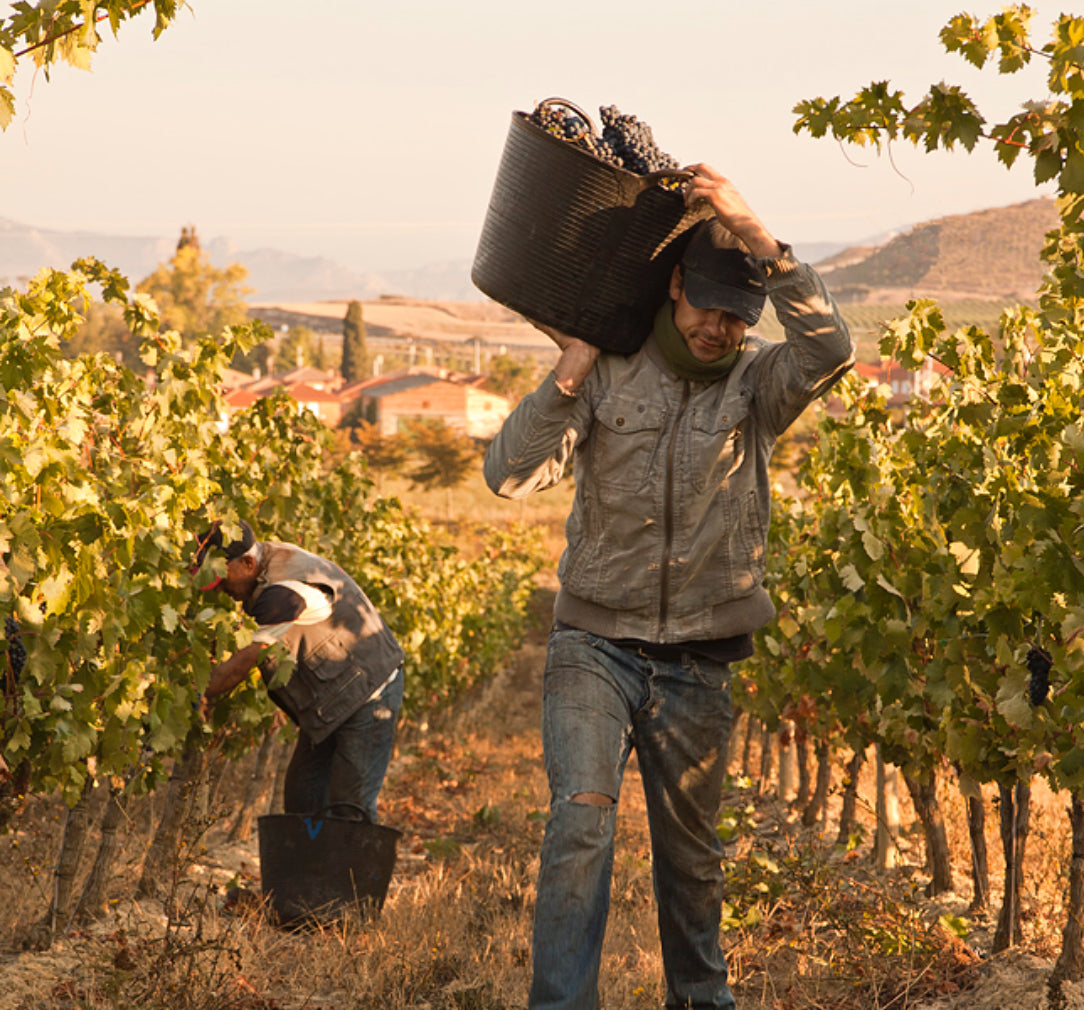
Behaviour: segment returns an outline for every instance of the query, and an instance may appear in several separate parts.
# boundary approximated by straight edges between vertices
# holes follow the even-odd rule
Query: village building
[[[512,408],[508,398],[481,389],[485,376],[452,376],[438,371],[413,368],[355,384],[355,389],[343,389],[344,394],[356,395],[358,413],[376,426],[382,435],[391,436],[403,431],[408,422],[420,420],[440,420],[459,432],[475,438],[493,438]]]
[[[903,406],[911,398],[928,399],[933,384],[936,377],[947,373],[947,369],[927,356],[918,370],[910,370],[891,360],[882,360],[873,364],[857,362],[854,367],[854,371],[871,385],[888,387],[887,405],[891,407]]]
[[[343,413],[343,402],[338,395],[333,392],[319,388],[307,382],[283,383],[284,392],[297,402],[299,411],[309,410],[326,425],[330,427],[337,427],[340,423]]]
[[[330,427],[337,427],[348,417],[359,417],[376,425],[383,435],[392,436],[404,430],[408,422],[418,420],[438,420],[469,437],[492,438],[513,406],[508,399],[484,389],[485,376],[465,375],[438,368],[412,366],[399,371],[344,384],[339,373],[305,367],[263,378],[233,371],[224,384],[225,424],[233,413],[248,407],[262,397],[281,390],[297,402],[299,410],[308,410]]]
[[[890,408],[903,408],[911,398],[929,399],[935,379],[950,372],[947,368],[928,356],[917,370],[908,369],[891,360],[881,360],[875,363],[857,362],[853,367],[854,373],[872,387],[884,387],[886,405]],[[843,403],[837,393],[830,393],[825,405],[829,415],[840,416],[844,413]]]

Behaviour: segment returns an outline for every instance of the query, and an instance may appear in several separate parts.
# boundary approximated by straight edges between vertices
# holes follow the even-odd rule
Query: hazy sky
[[[473,256],[512,111],[557,94],[597,115],[598,105],[613,104],[649,123],[660,146],[683,163],[705,160],[730,176],[778,237],[794,242],[856,241],[938,216],[1018,202],[1038,194],[1025,163],[1006,171],[986,146],[980,153],[930,156],[899,146],[894,167],[870,152],[849,150],[854,166],[834,142],[794,136],[792,107],[802,98],[853,93],[872,80],[889,79],[913,100],[939,79],[963,85],[991,121],[1012,114],[1023,101],[1046,95],[1042,62],[1011,78],[976,69],[942,50],[937,33],[960,6],[943,0],[808,0],[602,3],[488,4],[465,0],[194,0],[157,42],[151,40],[152,15],[141,15],[102,43],[90,74],[59,65],[48,82],[29,65],[17,73],[17,118],[0,139],[0,217],[48,228],[171,237],[191,222],[205,239],[226,236],[240,249],[270,246],[301,254],[326,255],[361,270],[396,269]],[[1037,2],[1033,28],[1042,42],[1062,6]],[[966,8],[983,18],[1000,9],[1000,2]]]

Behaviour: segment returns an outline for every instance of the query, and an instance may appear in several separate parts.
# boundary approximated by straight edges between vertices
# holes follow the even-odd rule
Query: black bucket
[[[531,123],[525,113],[514,112],[473,264],[472,281],[486,295],[530,319],[610,351],[629,353],[638,349],[650,331],[655,312],[665,299],[673,267],[680,259],[694,224],[712,214],[710,208],[687,210],[682,193],[659,185],[664,179],[689,178],[689,173],[673,171],[641,176],[607,164]],[[550,103],[568,106],[593,126],[582,112],[563,100],[551,98]]]
[[[401,833],[395,829],[365,820],[323,815],[278,814],[258,817],[261,887],[275,913],[285,925],[307,920],[335,920],[351,907],[366,912],[377,910],[384,904],[396,857],[396,846]]]

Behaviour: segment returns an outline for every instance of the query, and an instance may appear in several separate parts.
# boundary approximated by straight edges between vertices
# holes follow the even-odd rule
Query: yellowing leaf
[[[878,573],[877,578],[877,584],[890,593],[902,599],[903,599],[903,594],[892,585],[882,573]]]
[[[856,592],[864,588],[865,582],[853,564],[847,564],[840,572],[840,577],[844,585],[849,591]]]
[[[786,638],[791,638],[799,632],[800,627],[796,621],[787,614],[782,614],[778,619],[776,623],[778,629]]]
[[[870,559],[874,561],[880,560],[883,555],[884,551],[883,545],[879,539],[870,532],[864,532],[862,535],[862,541],[863,547]]]
[[[73,580],[72,573],[65,567],[42,581],[40,585],[40,589],[48,610],[55,613],[64,609],[70,594],[70,587]]]
[[[954,541],[949,544],[949,549],[956,561],[961,574],[969,576],[977,575],[979,570],[979,553],[976,549],[972,549],[962,542]]]
[[[36,478],[48,462],[47,458],[44,452],[35,448],[25,453],[23,457],[23,461],[28,473],[32,478]]]

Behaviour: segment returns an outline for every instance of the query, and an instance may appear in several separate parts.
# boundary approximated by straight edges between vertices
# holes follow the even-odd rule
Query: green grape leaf
[[[976,67],[983,68],[993,49],[996,41],[996,33],[992,21],[981,26],[973,16],[966,14],[959,14],[952,18],[940,33],[940,40],[948,53],[958,52]]]
[[[1003,677],[998,688],[996,703],[997,710],[1011,726],[1025,729],[1031,726],[1033,718],[1032,710],[1026,693],[1028,674],[1027,669],[1021,666]]]
[[[1070,193],[1084,194],[1084,152],[1077,148],[1069,154],[1065,161],[1064,166],[1059,176],[1059,187],[1063,192]]]

